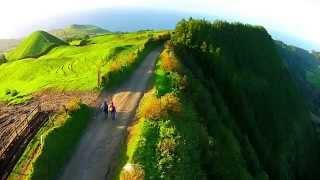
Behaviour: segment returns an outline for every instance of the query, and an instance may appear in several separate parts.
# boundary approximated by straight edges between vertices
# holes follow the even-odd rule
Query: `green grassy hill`
[[[164,32],[149,32],[145,33],[108,34],[88,39],[87,45],[79,47],[73,46],[58,46],[46,54],[38,58],[28,58],[17,61],[8,62],[0,65],[0,101],[19,102],[28,97],[31,93],[46,89],[69,90],[87,91],[96,89],[98,85],[97,79],[98,75],[102,76],[108,74],[120,71],[124,74],[132,65],[135,61],[137,56],[141,54],[146,47],[145,46],[149,40],[151,34],[155,37]],[[37,49],[38,45],[33,47]]]
[[[65,45],[67,44],[63,41],[48,33],[44,31],[37,31],[35,32],[34,32],[29,36],[24,39],[16,48],[10,51],[6,54],[6,58],[10,61],[23,59],[26,58],[35,58],[40,56],[46,53],[54,47],[61,45]]]
[[[67,27],[50,31],[50,33],[65,40],[68,40],[81,39],[87,36],[99,35],[100,34],[110,33],[110,31],[104,29],[96,26],[90,25],[79,25],[75,24]]]

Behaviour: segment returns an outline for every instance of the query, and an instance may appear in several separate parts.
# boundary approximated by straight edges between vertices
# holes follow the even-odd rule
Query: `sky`
[[[218,17],[222,19],[262,25],[272,32],[271,34],[277,38],[289,39],[294,44],[300,44],[306,48],[320,50],[320,25],[319,21],[320,13],[320,1],[316,0],[88,0],[17,0],[1,0],[0,5],[1,9],[0,14],[0,20],[1,24],[0,33],[0,38],[15,38],[24,36],[29,31],[44,27],[44,23],[53,24],[59,18],[63,17],[106,8],[119,8],[134,9],[138,10],[143,9],[151,9],[164,10],[167,12],[172,12],[188,14],[200,14],[210,19],[210,17]]]

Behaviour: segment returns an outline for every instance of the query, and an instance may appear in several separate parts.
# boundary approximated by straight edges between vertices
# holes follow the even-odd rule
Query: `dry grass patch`
[[[181,104],[178,97],[174,94],[172,93],[168,93],[163,96],[159,97],[160,98],[156,97],[154,90],[151,91],[144,96],[142,101],[138,108],[138,112],[137,114],[138,118],[143,118],[155,120],[156,119],[160,119],[160,117],[166,117],[171,113],[177,113],[181,112]]]
[[[123,168],[120,174],[120,180],[144,180],[145,174],[143,169],[140,165],[134,164],[126,164]]]

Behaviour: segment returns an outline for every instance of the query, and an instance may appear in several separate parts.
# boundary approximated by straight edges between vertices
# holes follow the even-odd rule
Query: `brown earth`
[[[12,169],[19,158],[24,149],[28,143],[32,138],[40,127],[48,120],[50,115],[60,110],[65,105],[70,101],[75,98],[79,98],[83,102],[94,107],[99,93],[93,92],[60,92],[51,90],[47,90],[42,92],[34,94],[32,100],[27,102],[23,104],[15,105],[0,104],[0,175],[0,179],[5,179]]]

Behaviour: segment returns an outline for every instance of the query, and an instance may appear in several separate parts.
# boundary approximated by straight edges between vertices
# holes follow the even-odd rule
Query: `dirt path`
[[[70,180],[74,179],[79,180],[98,180],[105,179],[110,172],[110,167],[119,150],[119,148],[125,136],[127,124],[134,118],[136,106],[138,105],[139,101],[146,89],[148,81],[152,74],[156,60],[162,48],[158,48],[150,53],[140,65],[130,78],[130,79],[123,84],[119,89],[109,92],[104,93],[102,97],[106,98],[111,96],[117,108],[117,120],[112,122],[110,118],[106,120],[101,112],[96,115],[92,121],[86,132],[83,136],[74,155],[66,166],[60,178],[62,180]]]

